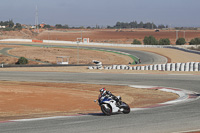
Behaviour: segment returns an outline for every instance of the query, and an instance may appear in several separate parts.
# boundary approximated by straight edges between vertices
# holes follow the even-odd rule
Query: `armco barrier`
[[[188,62],[186,63],[175,63],[159,64],[152,65],[140,66],[132,66],[134,67],[127,65],[116,65],[110,66],[106,66],[103,68],[107,70],[110,69],[127,70],[152,70],[169,71],[200,71],[200,62]],[[87,68],[89,69],[103,69],[95,66],[91,67],[91,66]]]

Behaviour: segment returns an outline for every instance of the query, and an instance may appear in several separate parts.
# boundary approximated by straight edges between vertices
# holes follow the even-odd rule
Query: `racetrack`
[[[116,48],[107,48],[109,47],[105,48],[92,46],[79,46],[80,50],[81,48],[86,49],[101,50],[105,51],[103,50],[108,51],[106,50],[114,51],[118,51],[122,52],[127,53],[134,56],[135,57],[139,58],[141,60],[141,64],[162,64],[167,63],[167,58],[163,56],[149,52],[147,52],[135,50],[132,49],[132,50]],[[43,45],[39,44],[8,44],[0,43],[1,46],[1,44],[6,45],[11,45],[28,46],[32,46],[49,47],[54,47],[58,48],[56,47],[65,48],[77,48],[77,46],[71,45],[53,45],[41,44]],[[2,50],[2,54],[9,55],[6,51]],[[0,53],[1,55],[1,50]],[[127,63],[128,65],[128,62]]]
[[[58,118],[36,120],[20,121],[0,123],[0,129],[1,133],[52,133],[56,132],[63,133],[69,132],[70,133],[75,133],[84,132],[89,133],[112,132],[119,133],[123,132],[132,133],[134,132],[139,133],[163,133],[176,132],[200,129],[200,118],[199,120],[200,112],[200,104],[198,99],[194,101],[173,105],[154,108],[146,110],[133,111],[129,114],[125,115],[124,114],[108,116],[104,116],[100,114],[95,114],[75,116],[71,116]],[[163,86],[175,88],[179,88],[199,92],[200,75],[175,75],[133,74],[127,74],[85,73],[73,73],[51,72],[16,72],[0,71],[0,80],[17,81],[49,82],[64,82],[82,83],[101,84],[136,85]],[[146,57],[141,55],[141,61],[145,62]],[[152,60],[151,63],[155,61],[151,55]],[[136,56],[140,56],[139,54]]]
[[[200,129],[200,118],[199,120],[200,112],[199,113],[200,106],[199,99],[193,102],[178,104],[179,105],[161,107],[157,108],[139,111],[134,111],[127,115],[114,115],[110,117],[104,116],[97,114],[93,114],[85,116],[68,117],[64,118],[42,120],[36,121],[15,122],[7,123],[1,123],[0,126],[1,132],[12,133],[23,133],[27,132],[34,133],[34,132],[41,133],[57,132],[61,133],[68,132],[110,132],[149,132],[147,133],[174,132],[188,130]],[[148,74],[150,75],[132,74],[117,74],[83,73],[69,73],[39,72],[1,72],[0,80],[30,81],[43,82],[75,82],[80,83],[113,84],[136,85],[145,85],[164,86],[176,88],[180,88],[197,92],[199,92],[200,75],[156,75]]]

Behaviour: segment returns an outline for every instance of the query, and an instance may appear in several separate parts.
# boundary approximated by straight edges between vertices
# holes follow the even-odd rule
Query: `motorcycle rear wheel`
[[[109,116],[112,114],[112,108],[107,104],[102,104],[101,107],[102,112],[106,115]],[[107,106],[107,107],[106,108],[106,106]]]

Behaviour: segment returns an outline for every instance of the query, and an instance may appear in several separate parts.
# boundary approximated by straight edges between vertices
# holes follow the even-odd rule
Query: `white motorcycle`
[[[103,97],[99,97],[98,102],[98,103],[101,108],[101,110],[104,114],[109,116],[110,115],[114,113],[122,112],[122,113],[126,114],[130,113],[130,109],[129,105],[124,102],[121,101],[121,97],[119,96],[116,97],[119,99],[119,104],[118,106],[115,100],[114,101],[111,97],[105,96],[101,96]],[[96,100],[95,101],[96,103]]]

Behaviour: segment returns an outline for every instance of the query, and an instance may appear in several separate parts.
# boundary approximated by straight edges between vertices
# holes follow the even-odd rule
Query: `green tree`
[[[151,36],[147,37],[146,35],[143,41],[144,45],[157,45],[158,43],[158,42],[155,38],[155,37]]]
[[[144,26],[143,22],[142,21],[138,24],[138,28],[143,28]]]
[[[159,29],[166,28],[163,24],[159,25],[158,26]]]
[[[16,23],[15,29],[21,30],[22,28],[21,24],[20,23]]]
[[[192,39],[189,43],[191,45],[199,45],[200,43],[200,38],[196,38]]]
[[[170,40],[167,38],[163,38],[165,39],[160,39],[159,41],[159,45],[170,45]]]
[[[184,38],[178,38],[176,42],[176,45],[184,45],[186,42]]]
[[[17,64],[28,64],[28,60],[24,57],[20,57],[16,63]]]
[[[142,43],[138,40],[136,39],[135,38],[131,44],[140,44]]]
[[[47,24],[48,25],[44,25],[44,28],[51,28],[51,26]]]
[[[61,29],[62,27],[62,25],[61,24],[57,24],[54,26],[58,29]]]
[[[13,28],[14,24],[15,23],[11,20],[9,20],[8,23],[9,28]]]

